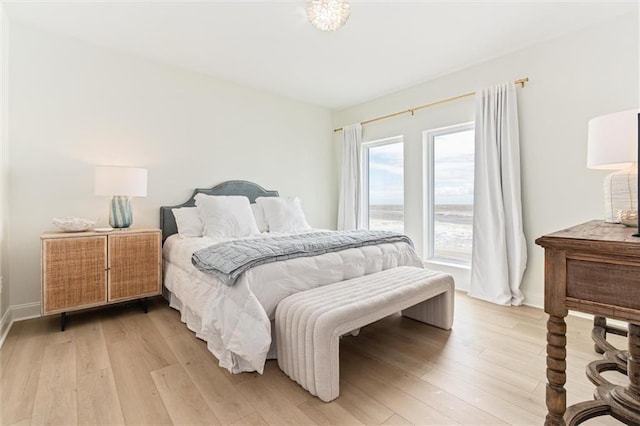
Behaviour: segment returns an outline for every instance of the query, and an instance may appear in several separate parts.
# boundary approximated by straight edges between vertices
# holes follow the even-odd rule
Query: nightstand
[[[161,229],[133,229],[104,232],[82,232],[70,233],[58,232],[46,233],[41,236],[42,315],[61,314],[61,330],[65,330],[66,312],[139,299],[144,302],[147,297],[161,294]]]

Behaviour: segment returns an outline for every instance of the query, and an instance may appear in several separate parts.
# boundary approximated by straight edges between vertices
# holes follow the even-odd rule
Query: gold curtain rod
[[[408,109],[406,110],[393,113],[360,122],[362,123],[359,124],[363,125],[404,114],[409,113],[413,116],[416,111],[441,104],[472,96],[474,96],[476,92],[471,92],[464,94],[438,101]],[[525,84],[529,81],[528,77],[516,80],[514,84],[518,84],[525,88]],[[341,128],[334,129],[334,132],[338,132],[343,130],[342,126]]]

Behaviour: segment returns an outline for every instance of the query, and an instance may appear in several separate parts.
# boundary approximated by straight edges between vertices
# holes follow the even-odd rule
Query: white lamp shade
[[[625,169],[637,162],[638,132],[638,115],[640,109],[633,109],[596,117],[590,120],[588,124],[588,142],[587,167],[593,169]]]
[[[134,196],[143,197],[147,195],[147,170],[143,168],[124,167],[114,166],[97,166],[95,169],[95,195],[112,196]]]

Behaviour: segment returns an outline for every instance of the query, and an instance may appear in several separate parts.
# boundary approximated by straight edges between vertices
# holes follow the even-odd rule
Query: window
[[[428,260],[432,260],[464,265],[471,265],[474,175],[474,143],[475,139],[474,122],[424,132],[426,183],[425,204],[426,256]]]
[[[404,232],[404,157],[403,140],[401,136],[377,141],[363,143],[363,214],[365,226],[371,230],[386,230],[400,232]]]

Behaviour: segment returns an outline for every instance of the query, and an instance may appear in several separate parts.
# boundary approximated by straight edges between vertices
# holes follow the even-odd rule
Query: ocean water
[[[449,204],[451,205],[437,205],[435,209],[434,236],[434,257],[444,260],[450,260],[456,262],[469,262],[471,257],[473,211],[472,205]],[[400,205],[371,205],[369,211],[369,229],[386,230],[404,233],[404,207]]]

